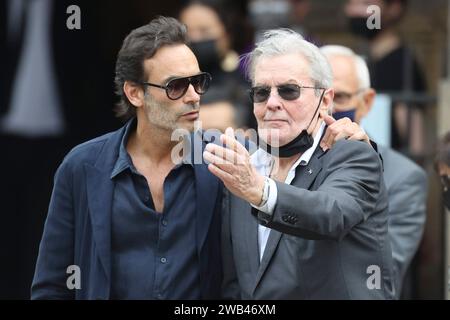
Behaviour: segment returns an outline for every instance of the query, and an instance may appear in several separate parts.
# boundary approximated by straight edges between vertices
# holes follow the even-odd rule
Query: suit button
[[[297,224],[298,220],[299,219],[295,216],[288,214],[286,216],[285,214],[282,218],[283,221],[292,225],[293,225]]]
[[[167,259],[163,257],[160,259],[161,263],[165,264],[167,261]]]
[[[167,226],[167,220],[163,219],[162,222],[161,222],[163,226]]]

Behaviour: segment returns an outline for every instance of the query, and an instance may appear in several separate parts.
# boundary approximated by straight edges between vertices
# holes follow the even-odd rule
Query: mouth
[[[268,120],[264,120],[265,123],[269,125],[278,126],[282,125],[286,123],[288,123],[288,121],[287,120],[277,119],[270,119]]]
[[[195,120],[199,118],[199,111],[191,111],[191,112],[183,114],[181,117],[189,120]]]

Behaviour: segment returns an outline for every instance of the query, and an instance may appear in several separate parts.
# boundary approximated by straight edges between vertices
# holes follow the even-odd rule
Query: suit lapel
[[[219,185],[219,180],[212,175],[205,164],[194,161],[195,180],[196,190],[196,202],[197,212],[196,219],[197,249],[199,256],[208,233],[211,221],[214,214],[215,206],[217,198]],[[194,135],[194,144],[200,141],[196,139],[201,139],[198,135]],[[200,140],[202,147],[202,152],[204,146],[203,141]],[[194,147],[194,157],[196,152],[195,145]]]
[[[259,283],[268,266],[277,247],[281,238],[281,233],[277,231],[272,229],[270,232],[263,256],[257,273],[254,290],[255,290]]]
[[[111,179],[111,172],[119,152],[120,143],[125,132],[126,125],[112,134],[105,143],[94,165],[89,164],[85,164],[84,169],[85,169],[88,206],[92,224],[93,240],[95,243],[97,251],[107,279],[108,285],[111,278],[111,218],[113,198],[114,183]]]
[[[307,166],[303,166],[301,165],[297,166],[295,176],[291,183],[291,185],[304,189],[309,189],[322,168],[322,163],[321,158],[324,153],[320,147],[318,146],[316,150],[310,160]],[[281,239],[282,233],[272,229],[269,236],[266,246],[257,275],[255,285],[255,291],[269,264],[276,250]],[[257,226],[255,229],[257,230]]]
[[[114,186],[113,182],[110,178],[111,171],[102,171],[95,167],[90,165],[85,165],[85,171],[87,179],[87,183],[88,205],[92,223],[93,232],[93,236],[99,256],[101,262],[108,280],[110,280],[111,264],[111,220],[112,198]]]
[[[259,259],[258,231],[258,224],[257,220],[251,213],[251,206],[246,202],[240,198],[236,197],[238,204],[236,209],[232,208],[232,210],[236,210],[242,218],[243,227],[245,234],[244,238],[245,240],[246,252],[248,252],[248,256],[246,258],[250,266],[251,274],[256,275],[258,271],[260,262]]]

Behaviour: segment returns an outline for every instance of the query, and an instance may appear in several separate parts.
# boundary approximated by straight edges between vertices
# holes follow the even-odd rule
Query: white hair
[[[245,64],[248,77],[254,83],[255,67],[260,58],[265,57],[277,56],[287,54],[300,54],[308,61],[310,68],[310,77],[316,87],[328,89],[332,86],[332,75],[331,68],[325,56],[320,51],[318,47],[307,41],[298,33],[290,29],[283,28],[281,29],[275,29],[264,32],[262,40],[257,43],[255,49],[251,52],[241,57]],[[316,94],[320,94],[321,90],[316,90]]]
[[[320,48],[320,50],[324,55],[328,57],[333,56],[343,56],[353,58],[357,78],[358,80],[359,89],[369,89],[371,86],[370,80],[370,76],[367,64],[362,56],[358,55],[353,51],[351,49],[344,46],[336,45],[327,45]]]

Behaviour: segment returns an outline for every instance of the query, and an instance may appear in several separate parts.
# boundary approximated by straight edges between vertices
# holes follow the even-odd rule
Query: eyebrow
[[[165,85],[166,84],[172,80],[182,78],[186,78],[198,75],[202,73],[202,71],[200,71],[192,75],[184,76],[176,75],[172,75],[168,77],[162,81]]]
[[[301,86],[301,82],[297,81],[299,80],[293,79],[289,79],[285,81],[283,81],[283,82],[276,85],[277,86],[287,84],[295,84]],[[270,86],[266,84],[256,83],[255,86],[259,86],[257,87],[264,86]]]

